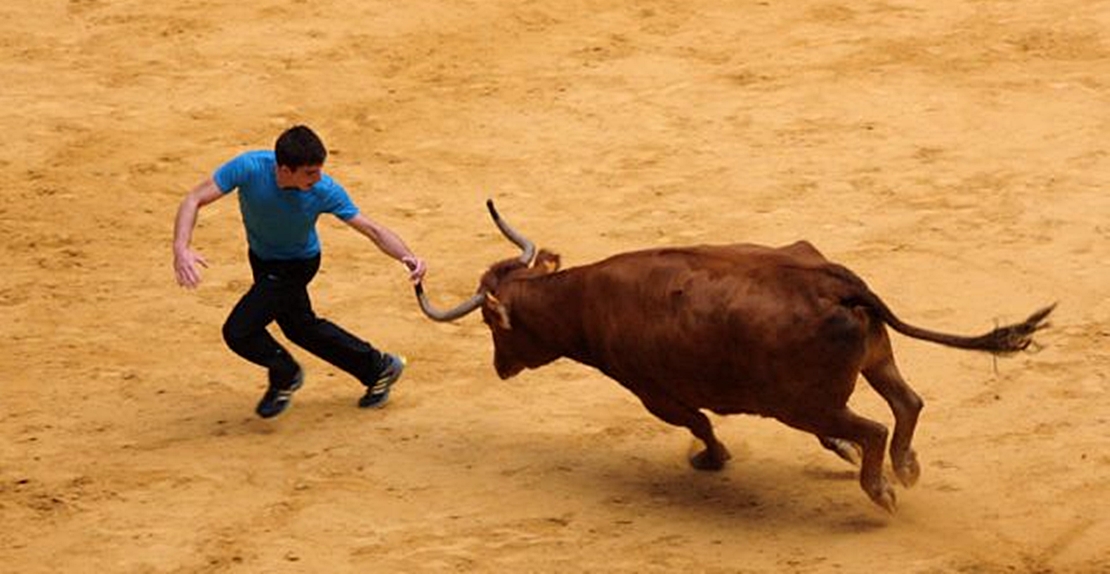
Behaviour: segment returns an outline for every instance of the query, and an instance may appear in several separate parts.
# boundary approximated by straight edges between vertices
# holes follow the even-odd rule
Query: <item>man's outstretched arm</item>
[[[210,176],[191,190],[181,202],[175,219],[173,244],[174,268],[178,284],[188,288],[194,288],[199,285],[201,278],[199,267],[207,267],[207,263],[201,255],[190,247],[193,232],[200,208],[224,196],[224,194]]]

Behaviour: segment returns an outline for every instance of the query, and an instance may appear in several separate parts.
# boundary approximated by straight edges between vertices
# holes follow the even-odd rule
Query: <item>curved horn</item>
[[[473,295],[470,299],[455,307],[445,311],[435,308],[428,299],[424,291],[422,282],[415,285],[415,292],[420,306],[423,312],[431,319],[440,322],[449,322],[465,316],[481,306],[485,297],[485,293],[480,293]]]
[[[519,259],[523,263],[530,266],[535,256],[535,247],[533,243],[522,235],[517,232],[506,222],[501,217],[494,205],[492,199],[487,199],[486,204],[491,216],[498,227],[505,236],[516,245],[521,248],[523,252]]]
[[[486,296],[485,292],[480,291],[456,307],[446,310],[439,310],[431,304],[424,291],[422,283],[417,283],[414,288],[421,309],[430,319],[441,322],[449,322],[462,317],[472,312],[482,305]],[[523,250],[519,260],[526,265],[531,265],[535,256],[535,247],[532,242],[517,232],[503,220],[494,206],[492,199],[487,199],[487,207],[491,216],[498,227],[507,238]]]

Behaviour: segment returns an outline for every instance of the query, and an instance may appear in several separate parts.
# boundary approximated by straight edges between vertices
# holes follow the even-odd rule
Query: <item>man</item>
[[[294,126],[280,135],[273,151],[250,151],[230,160],[187,194],[177,211],[174,233],[174,266],[178,284],[193,289],[201,282],[200,267],[208,267],[204,258],[189,246],[200,208],[237,190],[249,248],[248,255],[254,282],[229,315],[222,329],[226,344],[244,359],[268,369],[269,385],[255,412],[264,419],[276,416],[288,408],[293,393],[303,384],[302,368],[266,330],[275,319],[287,339],[358,379],[367,389],[357,404],[364,408],[383,406],[406,364],[401,356],[382,352],[338,326],[314,314],[307,288],[321,265],[321,248],[315,225],[320,213],[331,213],[371,240],[379,250],[406,265],[411,282],[419,282],[426,270],[425,263],[413,254],[397,234],[363,216],[342,186],[321,171],[328,153],[319,137],[306,126]]]

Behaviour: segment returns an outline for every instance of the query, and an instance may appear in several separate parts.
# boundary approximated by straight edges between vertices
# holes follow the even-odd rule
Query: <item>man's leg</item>
[[[255,283],[236,305],[223,326],[223,336],[226,343],[231,350],[246,360],[268,369],[270,384],[287,385],[299,371],[299,367],[289,354],[266,330],[267,325],[274,320],[276,313],[275,308],[277,299],[273,293],[268,293],[266,287]]]
[[[391,388],[400,377],[405,366],[404,358],[393,354],[380,352],[371,345],[328,320],[313,316],[300,315],[297,319],[278,317],[279,325],[290,340],[315,355],[355,377],[368,388],[357,404],[363,408],[384,406],[388,399]]]
[[[388,387],[399,378],[403,363],[400,358],[380,351],[367,342],[328,320],[318,317],[313,310],[307,290],[307,284],[314,276],[319,265],[319,258],[305,262],[302,270],[303,285],[290,294],[275,318],[283,332],[290,341],[356,378],[365,385],[370,393],[377,388],[378,399],[384,399],[388,394]],[[383,377],[390,379],[386,385],[382,386]]]
[[[223,335],[226,343],[236,354],[253,363],[268,368],[269,387],[257,409],[259,415],[266,418],[280,414],[288,405],[292,392],[299,388],[303,380],[301,368],[285,349],[265,329],[276,317],[288,290],[288,281],[266,263],[258,260],[251,254],[251,265],[256,281],[235,306],[223,327]]]
[[[327,362],[364,382],[373,380],[383,366],[383,354],[370,344],[328,320],[316,316],[312,307],[306,291],[301,295],[289,301],[298,301],[282,309],[278,314],[277,321],[283,332],[289,340]]]

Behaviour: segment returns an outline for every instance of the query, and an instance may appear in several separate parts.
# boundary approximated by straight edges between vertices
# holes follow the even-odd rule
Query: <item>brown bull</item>
[[[1009,354],[1026,348],[1053,308],[1043,308],[1023,322],[997,328],[981,336],[967,337],[936,332],[904,324],[852,271],[829,261],[806,241],[779,248],[745,244],[652,249],[617,255],[593,264],[559,271],[559,256],[542,250],[536,255],[534,245],[507,225],[488,201],[489,211],[504,234],[524,250],[523,256],[495,264],[482,276],[476,296],[448,312],[435,309],[417,285],[421,307],[433,320],[452,321],[480,307],[494,339],[496,372],[504,379],[564,357],[595,367],[634,393],[651,413],[669,423],[688,428],[706,447],[689,461],[698,470],[719,470],[731,455],[715,436],[710,422],[700,408],[720,414],[752,414],[770,417],[817,436],[825,447],[854,462],[862,452],[860,484],[871,500],[892,512],[896,496],[881,472],[888,432],[885,426],[855,414],[847,405],[859,374],[889,403],[896,420],[890,451],[895,476],[907,488],[918,480],[920,469],[911,443],[923,401],[904,381],[895,364],[886,326],[904,335],[958,348]]]

